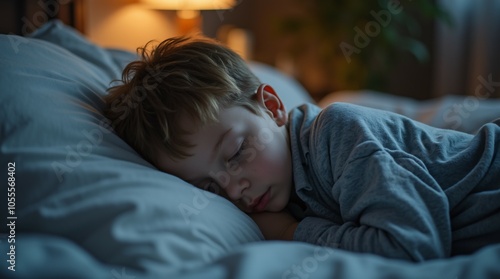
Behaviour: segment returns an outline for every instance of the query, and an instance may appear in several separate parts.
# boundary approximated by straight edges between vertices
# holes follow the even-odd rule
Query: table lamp
[[[202,19],[200,11],[203,10],[220,10],[229,9],[233,7],[235,3],[235,0],[142,0],[143,3],[150,8],[164,10],[175,10],[177,16],[176,20],[180,35],[185,35],[194,32],[201,32],[201,25]]]

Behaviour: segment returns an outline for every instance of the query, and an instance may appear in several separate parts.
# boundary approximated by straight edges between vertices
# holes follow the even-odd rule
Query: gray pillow
[[[188,267],[208,262],[245,243],[263,240],[262,235],[253,221],[229,202],[222,198],[196,188],[171,175],[159,171],[144,160],[110,129],[109,122],[101,113],[104,105],[102,97],[111,81],[119,77],[124,63],[134,58],[133,54],[103,49],[91,43],[72,29],[57,21],[48,23],[29,38],[0,34],[0,162],[4,169],[0,174],[0,181],[7,181],[6,165],[10,162],[15,164],[16,233],[31,232],[60,236],[78,244],[99,260],[108,264],[126,266],[150,273],[163,273],[181,264]],[[0,217],[6,221],[8,211],[2,209]],[[7,200],[7,191],[1,191],[1,200]],[[7,226],[2,226],[1,233],[7,233]]]

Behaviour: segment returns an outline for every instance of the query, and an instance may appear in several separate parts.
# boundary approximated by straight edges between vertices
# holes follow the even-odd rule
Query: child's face
[[[257,115],[245,108],[240,106],[231,107],[221,111],[218,123],[197,127],[192,119],[186,115],[180,117],[183,127],[193,127],[192,134],[187,135],[187,140],[196,146],[188,151],[194,155],[181,160],[174,161],[164,154],[159,157],[158,164],[160,169],[175,175],[200,188],[212,191],[221,195],[230,200],[242,210],[248,213],[266,211],[281,211],[288,202],[292,188],[292,169],[291,156],[286,128],[287,116],[286,111],[279,98],[271,87],[263,85],[258,90],[257,97],[262,108],[262,115]]]

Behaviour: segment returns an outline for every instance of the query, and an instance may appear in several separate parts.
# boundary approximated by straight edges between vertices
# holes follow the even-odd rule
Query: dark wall
[[[26,35],[32,32],[46,22],[52,19],[59,19],[65,23],[76,28],[83,33],[83,15],[84,11],[83,4],[83,0],[46,1],[34,0],[0,0],[0,34],[9,34]]]
[[[286,43],[278,30],[278,23],[284,16],[303,13],[295,0],[238,0],[236,5],[232,10],[224,11],[209,11],[203,12],[204,20],[204,33],[215,38],[217,28],[225,24],[232,25],[250,30],[254,40],[254,48],[253,59],[271,65],[275,65],[278,57],[284,50]],[[420,63],[411,54],[405,54],[400,57],[394,69],[389,76],[385,92],[420,99],[426,99],[431,97],[432,68],[433,56],[432,51],[434,31],[432,22],[421,26],[422,31],[419,39],[430,49],[430,61],[424,64]],[[309,77],[297,77],[317,99],[335,88],[329,88],[310,86],[305,79],[309,79],[309,84],[314,83],[314,74],[311,73]]]

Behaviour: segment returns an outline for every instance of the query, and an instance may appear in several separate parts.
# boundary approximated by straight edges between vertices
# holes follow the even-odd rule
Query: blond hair
[[[170,38],[149,49],[152,42],[137,50],[142,59],[129,63],[123,71],[119,85],[110,88],[105,100],[107,104],[105,115],[110,120],[115,131],[121,137],[148,161],[155,165],[159,147],[174,159],[181,159],[190,156],[188,149],[193,146],[183,138],[187,133],[186,127],[180,127],[179,114],[186,113],[201,125],[216,122],[221,109],[236,105],[241,105],[259,114],[258,104],[254,98],[254,94],[260,82],[247,66],[244,60],[231,50],[212,39],[198,36],[189,38],[185,37]]]

